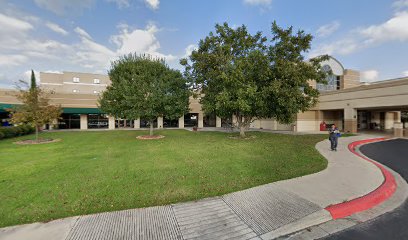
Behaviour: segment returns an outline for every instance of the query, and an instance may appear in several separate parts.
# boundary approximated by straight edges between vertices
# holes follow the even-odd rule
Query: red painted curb
[[[351,143],[348,146],[348,148],[351,152],[367,161],[371,162],[378,167],[381,171],[384,177],[384,181],[378,188],[364,196],[342,203],[337,204],[326,207],[325,209],[330,212],[333,219],[337,219],[346,217],[358,212],[360,212],[371,208],[381,203],[387,199],[392,196],[395,191],[397,186],[394,176],[386,169],[378,163],[368,158],[363,155],[358,153],[355,149],[357,146],[369,143],[381,141],[385,140],[385,138],[377,138],[373,139],[368,139]]]

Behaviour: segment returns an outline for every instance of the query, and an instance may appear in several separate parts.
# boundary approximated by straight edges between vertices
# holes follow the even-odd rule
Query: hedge
[[[4,127],[0,127],[0,139],[7,138],[16,137],[33,133],[35,132],[35,128],[31,126],[27,125],[18,125],[20,126]]]

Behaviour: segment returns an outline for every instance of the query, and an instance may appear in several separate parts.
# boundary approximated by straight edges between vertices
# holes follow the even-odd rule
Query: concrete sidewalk
[[[0,239],[65,239],[69,240],[92,239],[259,239],[271,239],[331,220],[331,215],[324,208],[330,205],[339,203],[365,195],[380,186],[384,179],[380,170],[372,164],[357,157],[347,149],[347,145],[351,142],[367,138],[367,136],[339,138],[338,152],[330,152],[328,139],[316,145],[317,150],[329,160],[328,168],[318,173],[297,178],[264,185],[218,197],[205,199],[198,201],[155,207],[112,212],[67,218],[46,223],[37,223],[11,227],[0,229]]]

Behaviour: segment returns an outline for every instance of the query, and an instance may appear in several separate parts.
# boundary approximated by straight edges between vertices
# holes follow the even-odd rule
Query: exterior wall
[[[341,89],[345,89],[357,87],[361,85],[360,78],[360,72],[358,71],[347,69],[344,71],[344,75],[341,77],[340,88]]]
[[[400,80],[385,82],[362,86],[338,91],[334,92],[324,93],[320,95],[318,105],[313,109],[325,110],[344,109],[350,107],[357,108],[355,109],[390,107],[398,108],[408,106],[408,77]]]
[[[271,130],[275,130],[276,129],[275,125],[275,121],[272,119],[262,119],[258,121],[260,121],[260,125],[259,123],[261,129]]]
[[[277,123],[277,129],[275,130],[286,131],[291,131],[292,129],[292,124],[282,124],[278,122]]]
[[[250,124],[250,128],[254,128],[257,129],[261,128],[261,121],[259,120],[255,120]]]
[[[4,89],[0,89],[0,103],[8,104],[12,104],[19,103],[19,102],[16,97],[16,96],[18,92],[15,90]]]
[[[319,117],[319,111],[306,111],[297,114],[296,129],[297,132],[303,132],[314,131],[318,131],[319,129],[318,127],[320,118]]]
[[[73,94],[75,90],[80,91],[76,94],[83,94],[96,95],[101,92],[105,90],[107,86],[111,83],[108,76],[100,74],[80,73],[69,72],[57,73],[45,73],[41,72],[40,75],[42,88],[48,90],[63,94]],[[79,78],[79,83],[73,82],[73,78]],[[94,79],[99,79],[100,83],[94,83]],[[94,93],[95,90],[98,93]]]
[[[337,110],[339,111],[322,111],[323,117],[321,120],[321,121],[325,121],[325,123],[331,124],[335,124],[342,132],[343,128],[343,117],[342,110]],[[320,127],[320,121],[319,123],[319,129]]]
[[[352,70],[345,70],[342,90],[330,92],[322,93],[319,98],[319,102],[317,106],[309,111],[297,114],[296,128],[298,132],[307,131],[318,131],[320,122],[323,120],[329,123],[334,123],[341,128],[344,118],[344,131],[349,132],[357,132],[357,110],[368,110],[372,112],[371,121],[380,124],[380,112],[387,112],[384,124],[386,129],[392,129],[394,122],[400,122],[400,110],[408,110],[408,78],[403,78],[390,81],[385,81],[368,85],[363,85],[359,86],[359,73]],[[50,103],[60,105],[64,108],[97,108],[97,104],[98,94],[85,93],[93,88],[93,79],[98,78],[101,82],[98,87],[106,87],[110,82],[106,75],[75,73],[64,72],[64,74],[57,74],[41,73],[41,77],[42,87],[48,88],[61,86],[62,90],[50,95]],[[254,121],[251,125],[252,128],[258,128],[274,130],[290,130],[293,126],[281,124],[272,119],[263,119]],[[16,98],[17,90],[0,90],[0,103],[11,104],[19,104]],[[199,98],[190,97],[190,113],[199,113],[198,122],[199,127],[202,127],[203,113],[199,102]],[[72,93],[72,87],[76,87],[80,88],[80,93],[76,94]],[[80,83],[72,83],[72,77],[80,77]],[[220,127],[221,119],[217,117],[216,126]],[[160,122],[158,126],[164,126]],[[314,80],[309,82],[313,84]]]
[[[197,113],[202,114],[203,112],[201,106],[200,102],[199,104],[200,98],[196,98],[190,97],[189,100],[190,104],[189,102],[190,113]]]

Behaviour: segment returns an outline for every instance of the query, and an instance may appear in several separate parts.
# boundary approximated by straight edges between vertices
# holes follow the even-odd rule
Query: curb
[[[356,148],[361,145],[375,142],[384,141],[386,138],[375,138],[373,139],[369,139],[353,142],[348,145],[348,149],[353,153],[363,159],[373,164],[378,167],[381,171],[384,177],[384,181],[378,188],[371,192],[365,195],[355,199],[342,203],[331,205],[325,208],[331,215],[333,219],[337,219],[346,217],[359,212],[364,211],[373,207],[383,202],[392,196],[396,190],[397,186],[396,181],[393,175],[384,167],[380,164],[368,158],[356,151]]]

